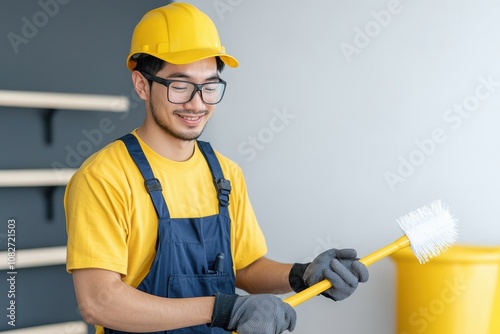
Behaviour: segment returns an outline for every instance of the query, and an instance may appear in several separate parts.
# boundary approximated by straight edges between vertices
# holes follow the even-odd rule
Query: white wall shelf
[[[64,246],[56,247],[48,247],[29,249],[16,249],[15,269],[50,266],[55,265],[64,265],[66,262],[66,247]],[[0,270],[9,270],[8,256],[7,251],[2,251],[0,254]]]
[[[76,170],[68,168],[66,169],[22,169],[0,170],[0,187],[44,187],[65,186]]]
[[[76,169],[57,169],[28,169],[6,170],[0,170],[0,187],[43,187],[46,204],[46,218],[50,221],[54,217],[53,204],[53,199],[55,188],[59,186],[65,186],[68,182],[73,174],[75,173]]]
[[[49,145],[52,141],[52,120],[56,110],[81,110],[111,112],[128,112],[130,103],[128,98],[124,96],[85,94],[58,93],[46,92],[11,91],[6,90],[0,90],[0,106],[7,107],[26,108],[41,109],[43,118],[45,131],[45,142]]]
[[[88,327],[86,323],[82,321],[72,321],[74,322],[69,322],[38,326],[4,331],[3,334],[68,334],[66,333],[75,334],[88,334]]]
[[[18,91],[0,90],[0,106],[45,109],[60,109],[83,110],[105,111],[112,112],[124,112],[128,110],[129,106],[129,102],[128,98],[121,96],[86,94],[54,93],[48,92],[38,92]]]

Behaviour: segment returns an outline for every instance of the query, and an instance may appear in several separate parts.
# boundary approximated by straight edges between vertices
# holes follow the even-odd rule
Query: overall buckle
[[[230,181],[222,178],[220,179],[215,179],[215,185],[218,191],[219,195],[219,201],[222,206],[228,206],[229,204],[229,196],[231,189]]]
[[[162,187],[160,181],[156,178],[148,180],[147,181],[146,179],[144,183],[147,191],[150,193],[153,191],[162,191]]]

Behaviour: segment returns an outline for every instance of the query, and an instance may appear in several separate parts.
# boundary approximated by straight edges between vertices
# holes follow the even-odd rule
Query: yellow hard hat
[[[238,67],[238,61],[233,57],[225,53],[225,48],[221,45],[217,30],[211,19],[204,13],[191,4],[176,2],[162,7],[154,9],[145,14],[134,30],[131,43],[130,53],[127,59],[127,67],[132,71],[136,65],[136,58],[142,54],[148,54],[173,64],[185,64],[208,58],[218,56],[227,65],[231,67]]]

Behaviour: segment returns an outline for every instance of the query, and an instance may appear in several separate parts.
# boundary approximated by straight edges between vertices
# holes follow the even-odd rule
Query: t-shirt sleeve
[[[66,270],[70,272],[75,269],[90,268],[97,268],[111,270],[125,275],[127,271],[128,250],[127,245],[127,227],[124,217],[125,209],[124,196],[107,181],[88,170],[77,171],[69,183],[65,193],[64,202],[66,213],[66,224],[68,236]]]

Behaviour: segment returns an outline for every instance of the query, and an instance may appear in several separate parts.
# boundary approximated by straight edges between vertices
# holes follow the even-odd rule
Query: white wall
[[[499,204],[500,131],[500,38],[499,3],[494,1],[286,1],[200,0],[191,2],[209,14],[217,25],[224,45],[241,62],[238,69],[227,68],[222,76],[230,83],[226,95],[205,135],[222,152],[240,164],[245,172],[253,204],[268,240],[270,257],[284,261],[306,261],[328,247],[355,247],[362,257],[402,235],[395,219],[437,198],[445,201],[459,220],[460,243],[479,245],[500,245]],[[295,333],[394,333],[394,265],[389,258],[370,266],[371,279],[348,300],[334,304],[323,298],[316,298],[298,307],[299,321]]]

